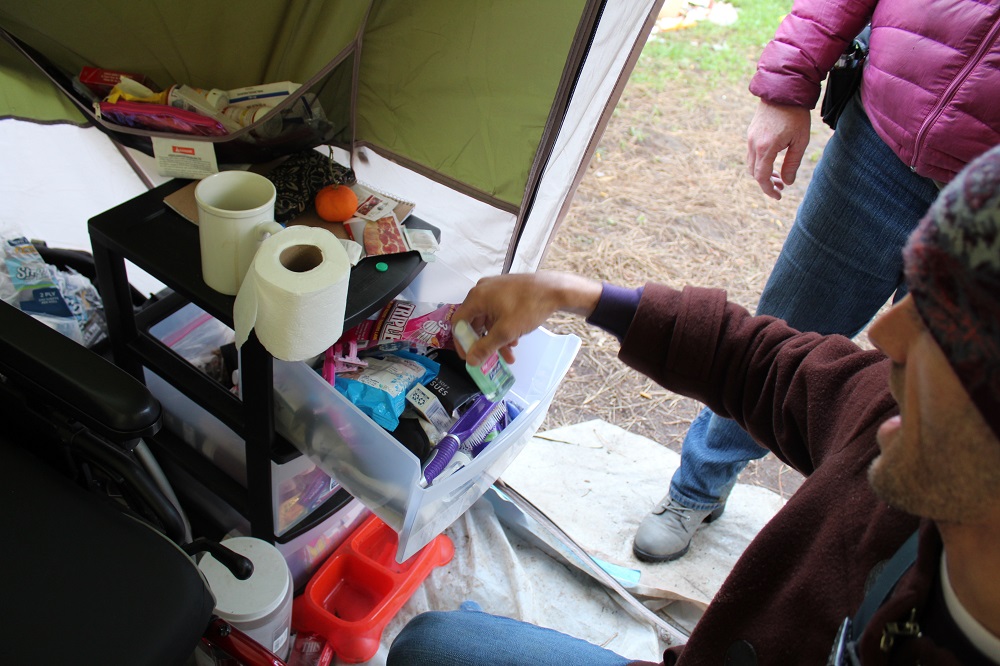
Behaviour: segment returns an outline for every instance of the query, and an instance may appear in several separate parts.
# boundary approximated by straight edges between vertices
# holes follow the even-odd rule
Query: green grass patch
[[[631,80],[635,83],[661,91],[680,79],[690,80],[693,76],[707,87],[736,84],[747,81],[754,72],[757,60],[766,43],[772,38],[782,18],[791,8],[791,0],[731,0],[737,10],[739,19],[730,26],[715,25],[707,20],[700,21],[691,27],[659,33],[648,41],[643,50]]]

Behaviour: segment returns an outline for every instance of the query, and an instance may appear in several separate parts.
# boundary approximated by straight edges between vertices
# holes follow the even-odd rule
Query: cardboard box
[[[147,86],[145,75],[86,66],[81,69],[79,80],[89,89],[102,98],[108,95],[124,76],[125,77]]]

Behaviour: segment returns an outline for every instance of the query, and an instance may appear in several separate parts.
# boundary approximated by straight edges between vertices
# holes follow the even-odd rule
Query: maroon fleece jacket
[[[888,390],[889,361],[878,351],[863,351],[845,337],[798,332],[772,317],[753,317],[744,309],[727,301],[723,291],[686,287],[682,292],[650,283],[642,290],[628,291],[606,286],[605,295],[590,321],[622,337],[619,359],[671,390],[700,400],[721,416],[734,419],[780,459],[808,477],[799,490],[751,542],[685,644],[665,651],[665,664],[824,664],[843,618],[854,615],[864,597],[866,581],[876,565],[890,558],[921,521],[878,500],[867,481],[867,469],[878,452],[875,436],[878,425],[899,411]],[[907,619],[915,607],[922,618],[930,605],[940,611],[939,581],[940,539],[932,523],[924,524],[919,558],[866,628],[860,645],[864,664],[914,663],[918,655],[924,664],[972,663],[940,648],[936,639],[961,653],[967,647],[945,613],[930,614],[935,619],[921,639],[899,639],[890,655],[878,650],[884,624]]]

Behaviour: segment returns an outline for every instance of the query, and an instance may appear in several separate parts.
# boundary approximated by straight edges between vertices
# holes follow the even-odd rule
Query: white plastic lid
[[[284,558],[274,546],[262,540],[250,537],[236,537],[221,541],[222,545],[250,559],[254,566],[254,573],[245,581],[238,580],[228,569],[207,552],[199,563],[199,567],[205,576],[216,599],[215,613],[225,620],[233,623],[250,622],[263,618],[277,609],[289,590],[290,572]]]
[[[474,330],[469,323],[464,320],[456,320],[453,325],[453,336],[466,352],[474,345],[479,338],[479,336]]]

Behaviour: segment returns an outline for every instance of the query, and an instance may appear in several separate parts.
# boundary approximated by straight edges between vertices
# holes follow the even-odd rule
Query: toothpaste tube
[[[85,66],[83,66],[79,74],[80,82],[98,96],[103,97],[109,93],[124,77],[142,84],[146,84],[146,78],[143,74]]]

